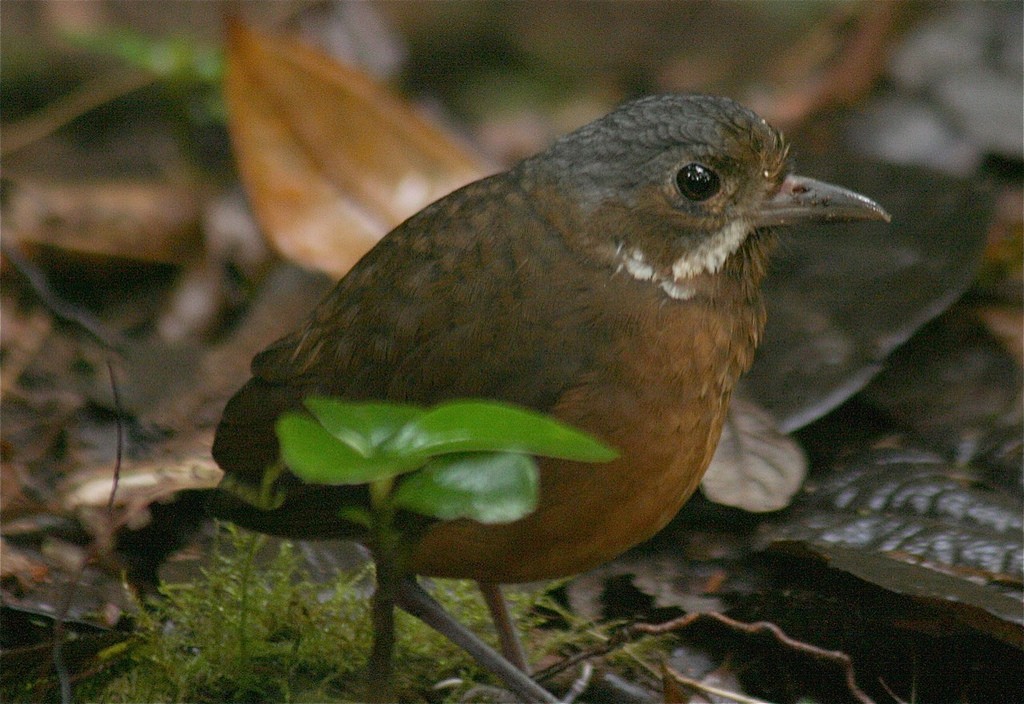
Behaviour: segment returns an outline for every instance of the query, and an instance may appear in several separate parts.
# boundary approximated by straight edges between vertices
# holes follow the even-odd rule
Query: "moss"
[[[161,586],[161,597],[140,611],[136,631],[118,665],[79,687],[78,699],[103,702],[178,701],[201,702],[298,701],[362,701],[368,697],[362,671],[372,640],[368,597],[373,568],[339,575],[333,584],[310,582],[293,547],[285,542],[268,566],[256,568],[255,557],[266,539],[229,526],[201,578],[193,583]],[[410,701],[458,697],[476,682],[491,681],[467,654],[417,620],[401,612],[397,614],[396,670],[391,694],[395,700]],[[600,640],[590,624],[573,619],[568,630],[536,628],[555,607],[546,593],[515,592],[509,596],[513,615],[522,632],[531,634],[527,647],[535,657],[571,645],[569,649],[587,648]],[[471,581],[435,580],[426,584],[438,600],[461,622],[493,643],[493,631],[486,608]],[[439,694],[432,685],[453,677],[465,683]]]

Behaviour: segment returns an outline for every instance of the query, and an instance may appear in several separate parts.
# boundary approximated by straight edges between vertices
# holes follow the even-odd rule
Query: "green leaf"
[[[116,29],[109,31],[66,33],[66,39],[79,46],[96,52],[118,57],[132,65],[150,72],[163,79],[194,81],[210,84],[220,83],[224,70],[223,54],[216,48],[193,38],[185,37],[153,38],[131,30]]]
[[[290,471],[304,481],[311,483],[334,485],[357,485],[389,478],[416,468],[424,463],[422,458],[366,458],[333,436],[319,423],[300,413],[288,413],[281,416],[276,425],[282,456]]]
[[[382,446],[382,451],[397,456],[406,456],[414,453],[429,456],[460,452],[514,452],[587,462],[607,462],[618,456],[616,452],[588,435],[535,412],[499,403],[479,401],[455,401],[438,405],[410,421]]]
[[[473,453],[452,455],[436,458],[421,470],[409,475],[401,482],[393,495],[393,502],[396,507],[444,520],[467,518],[488,524],[507,523],[520,519],[536,509],[539,483],[537,465],[530,456],[510,453]]]
[[[309,397],[304,401],[305,405],[313,415],[331,435],[347,445],[364,457],[368,458],[378,454],[378,448],[404,425],[424,413],[425,409],[414,406],[379,402],[361,403],[354,403],[332,398]]]

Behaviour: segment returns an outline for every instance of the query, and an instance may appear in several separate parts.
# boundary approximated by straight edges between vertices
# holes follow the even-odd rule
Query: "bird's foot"
[[[541,702],[545,704],[559,704],[559,700],[529,677],[526,673],[490,647],[450,615],[435,599],[425,592],[413,577],[402,579],[395,596],[395,603],[401,608],[433,628],[470,654],[480,665],[491,672],[505,684],[511,692],[525,702]]]

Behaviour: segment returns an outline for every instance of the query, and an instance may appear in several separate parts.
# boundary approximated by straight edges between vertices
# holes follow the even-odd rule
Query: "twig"
[[[115,415],[116,439],[116,451],[112,485],[106,508],[109,524],[113,529],[114,523],[114,502],[119,483],[123,455],[124,439],[124,422],[119,387],[116,380],[116,375],[112,361],[108,358],[106,362],[111,388]]]
[[[5,156],[49,135],[81,116],[102,105],[155,82],[158,78],[153,74],[133,69],[104,75],[88,80],[66,95],[52,102],[38,112],[5,128],[4,138],[0,144],[0,156]]]
[[[112,330],[90,313],[66,301],[53,291],[43,271],[36,266],[21,254],[15,247],[2,243],[0,249],[3,255],[27,281],[29,285],[45,306],[59,319],[78,327],[103,346],[122,354],[125,350],[125,342],[117,332]]]
[[[579,663],[603,656],[623,645],[629,634],[624,631],[619,631],[600,645],[576,653],[565,658],[534,674],[534,679],[540,682],[546,681]]]
[[[843,670],[847,686],[852,696],[862,704],[876,704],[857,684],[851,659],[845,652],[829,650],[796,640],[788,636],[777,625],[767,622],[743,623],[718,613],[709,612],[688,614],[661,624],[637,624],[632,627],[634,631],[651,635],[659,635],[683,629],[699,620],[710,619],[737,631],[752,635],[764,632],[770,633],[778,641],[785,646],[818,659],[836,664]]]
[[[882,688],[890,695],[897,704],[910,704],[916,699],[912,696],[911,702],[910,702],[897,695],[882,678],[879,678],[879,683]]]
[[[720,688],[697,681],[682,674],[665,663],[662,663],[663,676],[670,677],[681,685],[709,694],[729,699],[744,704],[772,704],[769,702]]]
[[[73,697],[70,675],[64,657],[63,650],[66,634],[66,623],[75,594],[82,579],[87,565],[97,556],[99,549],[97,541],[93,541],[92,546],[80,562],[65,590],[64,599],[56,614],[53,632],[52,655],[54,670],[60,686],[61,704],[73,704]],[[108,358],[107,364],[114,403],[117,443],[112,485],[107,504],[107,518],[111,533],[116,530],[117,524],[114,515],[114,502],[120,477],[123,453],[123,416],[119,391],[113,366]]]
[[[594,670],[593,665],[589,662],[584,662],[582,667],[580,676],[575,680],[569,690],[561,700],[561,704],[571,704],[585,691],[591,680]]]

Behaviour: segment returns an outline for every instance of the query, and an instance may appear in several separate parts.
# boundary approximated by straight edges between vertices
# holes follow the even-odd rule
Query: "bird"
[[[471,579],[488,586],[571,576],[608,561],[664,528],[696,489],[713,455],[736,381],[751,364],[766,323],[761,287],[780,228],[797,223],[889,219],[883,207],[861,194],[794,173],[787,140],[761,117],[728,97],[663,93],[627,102],[505,171],[471,183],[427,206],[391,231],[344,276],[298,328],[253,357],[251,379],[228,401],[211,450],[232,490],[217,493],[213,514],[256,531],[292,538],[361,538],[363,527],[338,519],[338,505],[365,499],[366,488],[305,484],[286,471],[274,480],[281,502],[255,507],[238,487],[257,490],[280,455],[274,422],[311,395],[429,405],[453,399],[490,399],[539,411],[590,434],[618,451],[618,459],[597,465],[541,457],[539,499],[536,511],[510,524],[486,525],[466,519],[437,522],[426,528],[408,562],[415,575]]]

